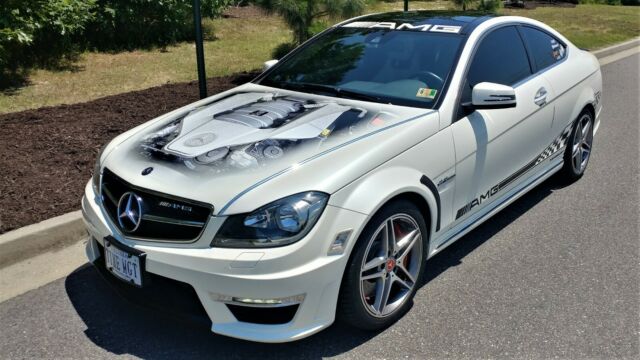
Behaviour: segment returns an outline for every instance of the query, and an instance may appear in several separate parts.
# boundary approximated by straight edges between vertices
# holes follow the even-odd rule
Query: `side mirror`
[[[274,66],[277,62],[278,64],[278,60],[268,60],[263,63],[263,72]]]
[[[512,87],[494,83],[482,82],[474,86],[472,92],[472,98],[471,107],[478,109],[499,109],[516,107],[516,98],[515,91]]]

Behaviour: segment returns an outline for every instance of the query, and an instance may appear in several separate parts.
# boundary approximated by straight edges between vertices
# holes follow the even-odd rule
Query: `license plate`
[[[142,277],[143,271],[142,267],[144,266],[143,257],[140,253],[136,254],[131,252],[136,250],[129,248],[124,245],[119,243],[114,239],[104,238],[105,260],[106,268],[113,274],[120,279],[124,281],[140,287],[142,286]]]

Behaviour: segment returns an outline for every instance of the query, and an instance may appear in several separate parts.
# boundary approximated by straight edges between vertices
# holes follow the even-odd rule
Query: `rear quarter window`
[[[539,71],[551,66],[556,63],[564,59],[566,55],[566,47],[560,42],[557,39],[543,31],[527,26],[522,26],[521,30],[530,52],[534,59],[537,70]]]

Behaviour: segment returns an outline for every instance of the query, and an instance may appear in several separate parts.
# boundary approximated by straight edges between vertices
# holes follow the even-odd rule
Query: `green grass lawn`
[[[195,52],[193,43],[184,43],[168,48],[164,51],[156,50],[133,51],[114,54],[88,53],[83,54],[73,70],[65,71],[36,70],[31,73],[26,86],[14,90],[0,93],[0,113],[4,113],[57,104],[82,102],[109,95],[175,82],[182,82],[196,79]],[[290,40],[291,36],[284,24],[277,16],[255,15],[250,18],[224,18],[205,21],[205,27],[215,33],[215,39],[205,42],[206,71],[208,77],[224,75],[260,68],[262,62],[271,58],[271,52],[277,45]],[[574,8],[538,8],[534,10],[500,10],[504,14],[531,17],[549,24],[564,34],[579,47],[596,49],[640,35],[640,7],[629,7],[598,5],[581,5]],[[445,10],[451,8],[451,1],[436,0],[427,2],[419,1],[410,2],[410,9],[432,9]],[[378,12],[402,9],[402,2],[378,2],[368,8],[367,12]]]
[[[605,47],[640,35],[640,7],[624,6],[590,5],[580,5],[574,8],[563,8],[539,7],[533,10],[522,10],[502,9],[501,14],[508,15],[526,16],[544,22],[559,31],[578,47],[592,50]]]

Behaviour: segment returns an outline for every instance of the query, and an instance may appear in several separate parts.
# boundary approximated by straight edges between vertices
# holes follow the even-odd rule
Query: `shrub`
[[[86,25],[94,16],[95,0],[2,0],[0,4],[0,72],[13,71],[38,64],[47,66],[56,64],[61,58],[74,53],[79,48],[76,44],[79,36],[84,30]]]
[[[98,0],[98,13],[94,20],[87,29],[86,36],[87,45],[91,48],[103,50],[132,49],[141,47],[164,46],[179,41],[192,39],[194,34],[192,4],[191,0]],[[219,16],[224,9],[230,4],[232,0],[201,0],[201,13],[203,17],[212,17]]]
[[[193,39],[194,35],[193,24],[192,0],[0,0],[0,80],[7,79],[9,73],[15,74],[33,66],[56,67],[64,64],[64,60],[74,60],[79,51],[86,49],[110,50],[131,49],[142,47],[164,46],[177,41]],[[202,17],[217,17],[233,0],[201,0]]]
[[[282,43],[277,46],[272,52],[272,58],[275,59],[279,60],[294,49],[295,49],[297,45],[295,43],[291,43],[287,42],[288,43]]]
[[[466,11],[470,6],[474,0],[453,0],[454,4],[458,6],[464,11]]]
[[[478,4],[478,10],[484,11],[491,12],[495,11],[501,7],[502,1],[500,0],[480,0]]]
[[[598,4],[615,5],[619,5],[624,4],[624,0],[577,0],[576,3],[583,4]],[[636,2],[640,1],[640,0],[635,0]],[[628,1],[630,0],[625,0]]]
[[[213,18],[220,17],[224,10],[230,6],[238,4],[238,0],[201,0],[201,11],[202,17],[208,17]],[[186,0],[190,2],[192,0]]]

